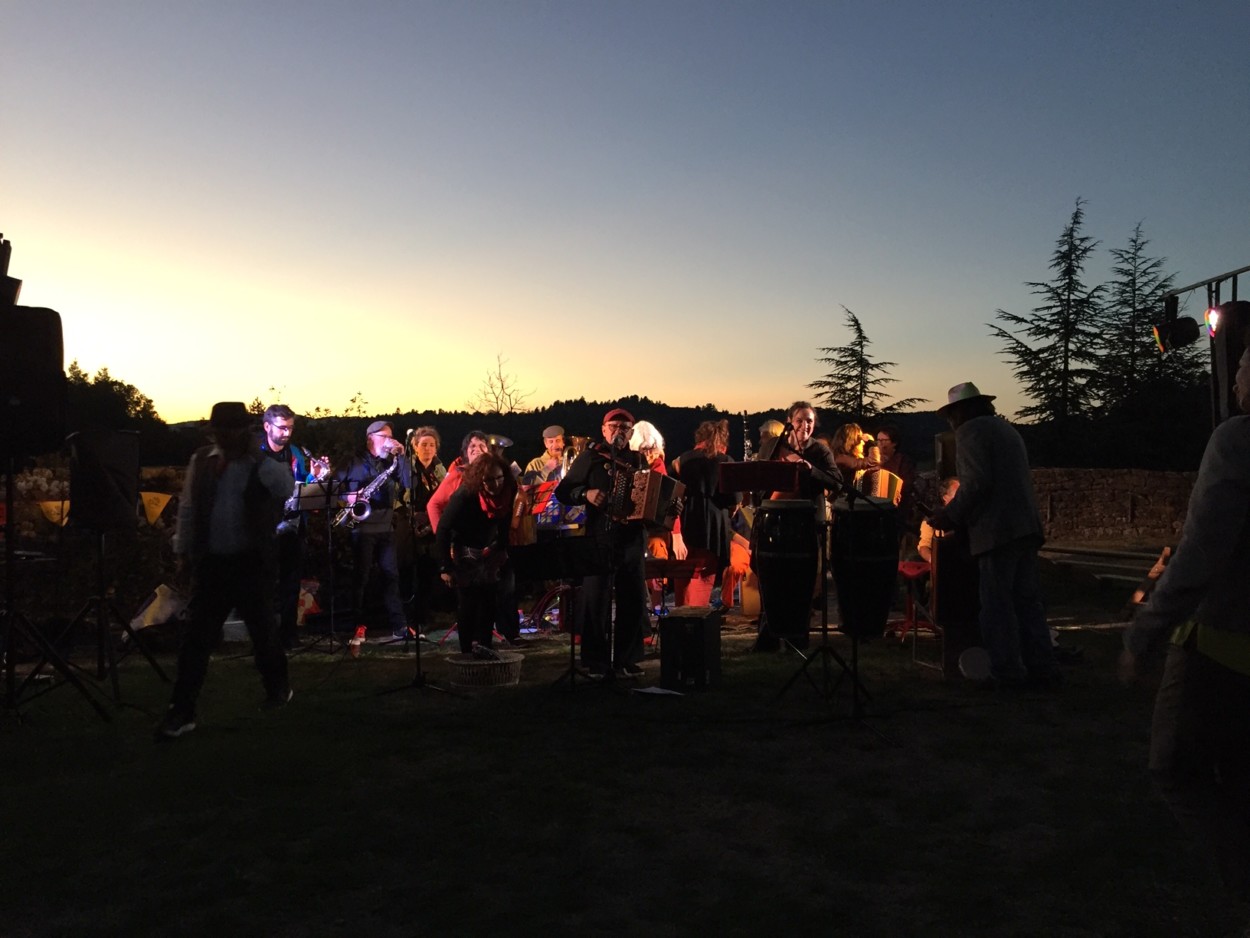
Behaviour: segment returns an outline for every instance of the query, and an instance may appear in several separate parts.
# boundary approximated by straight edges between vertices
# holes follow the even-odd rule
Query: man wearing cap
[[[1053,685],[1060,681],[1040,590],[1037,553],[1044,540],[1025,444],[1017,431],[994,411],[992,395],[984,395],[969,381],[950,388],[947,404],[938,410],[955,431],[957,475],[961,485],[950,503],[937,510],[929,521],[936,530],[967,528],[971,553],[978,560],[981,637],[991,662],[990,686]]]
[[[542,432],[545,452],[532,460],[525,466],[523,478],[531,483],[545,482],[557,477],[562,463],[564,447],[564,429],[558,425],[551,425]]]
[[[174,550],[180,570],[190,566],[189,626],[178,658],[177,675],[168,711],[157,728],[157,739],[174,739],[196,728],[196,702],[206,675],[210,655],[221,639],[223,626],[230,609],[236,609],[246,625],[266,695],[266,706],[280,707],[291,698],[286,658],[280,643],[272,602],[276,571],[276,525],[294,484],[289,470],[252,449],[250,432],[251,416],[241,401],[214,404],[209,422],[212,445],[197,450],[189,464],[179,505]]]
[[[393,520],[397,494],[412,485],[410,460],[403,458],[404,444],[394,438],[393,426],[389,421],[377,420],[366,428],[366,452],[339,475],[348,493],[347,500],[350,505],[356,501],[356,494],[395,465],[391,476],[373,492],[368,499],[369,516],[351,529],[353,561],[353,599],[358,624],[363,622],[366,590],[371,570],[376,566],[389,627],[394,639],[408,639],[410,632],[399,593],[399,574]]]
[[[602,427],[603,443],[587,448],[576,458],[553,495],[565,505],[585,504],[587,508],[587,535],[612,552],[613,573],[585,577],[573,615],[582,635],[581,658],[590,679],[600,679],[613,672],[633,679],[642,675],[643,634],[647,621],[647,590],[645,582],[645,530],[643,522],[613,519],[613,483],[624,474],[623,484],[632,485],[633,472],[646,468],[644,456],[628,447],[635,420],[624,408],[613,408],[604,416]],[[612,599],[615,590],[616,627],[610,640]]]

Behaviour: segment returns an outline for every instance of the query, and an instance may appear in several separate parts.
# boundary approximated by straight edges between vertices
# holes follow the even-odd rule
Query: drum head
[[[988,654],[983,648],[974,646],[964,651],[958,658],[958,668],[964,678],[974,681],[984,681],[990,677],[990,659]]]

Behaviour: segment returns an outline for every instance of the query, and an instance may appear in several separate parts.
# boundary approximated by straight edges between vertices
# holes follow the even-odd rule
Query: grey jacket
[[[964,527],[968,530],[971,553],[976,556],[1024,537],[1035,537],[1039,545],[1043,540],[1043,529],[1034,491],[1027,453],[1021,435],[1004,419],[994,414],[972,418],[956,430],[956,465],[960,486],[955,497],[943,512],[956,527]]]
[[[1166,637],[1172,628],[1194,618],[1204,626],[1241,633],[1250,632],[1250,415],[1229,419],[1215,429],[1207,445],[1189,503],[1180,543],[1146,604],[1125,632],[1125,648],[1138,655]]]

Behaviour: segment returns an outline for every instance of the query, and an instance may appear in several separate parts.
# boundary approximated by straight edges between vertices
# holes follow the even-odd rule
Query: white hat
[[[954,405],[966,402],[980,400],[991,401],[995,399],[994,395],[982,394],[973,382],[965,382],[951,387],[948,391],[948,403],[936,411],[941,416]]]

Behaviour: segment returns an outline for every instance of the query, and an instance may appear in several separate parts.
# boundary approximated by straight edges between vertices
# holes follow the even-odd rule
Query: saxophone
[[[386,482],[399,466],[400,459],[397,454],[393,459],[391,465],[381,472],[362,489],[355,493],[356,497],[353,503],[340,510],[333,521],[334,526],[352,529],[369,518],[371,511],[369,500],[376,491]]]

